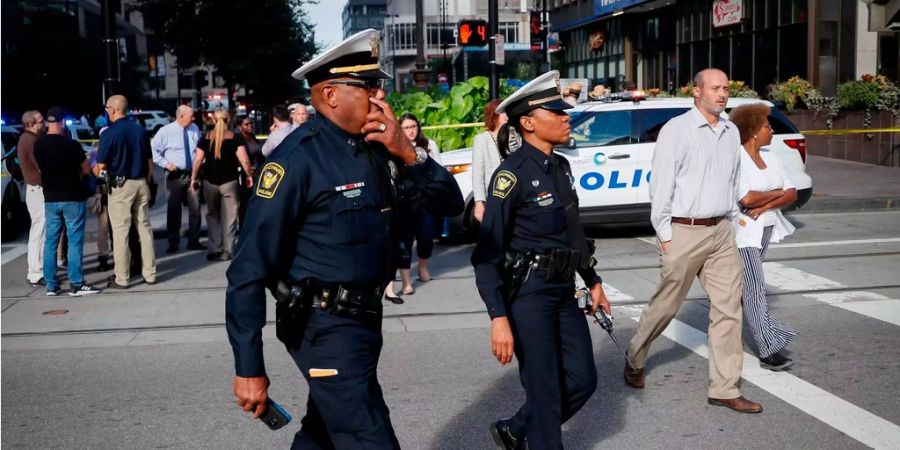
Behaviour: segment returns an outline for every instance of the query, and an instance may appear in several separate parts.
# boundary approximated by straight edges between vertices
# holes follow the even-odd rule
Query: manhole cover
[[[42,313],[43,315],[52,316],[59,316],[67,314],[70,310],[62,309],[55,309],[57,310],[52,310],[46,311]]]

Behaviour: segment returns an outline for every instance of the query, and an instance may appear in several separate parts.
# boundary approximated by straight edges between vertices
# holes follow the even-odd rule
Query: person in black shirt
[[[246,185],[249,189],[253,184],[253,173],[242,135],[228,130],[229,113],[221,107],[214,111],[215,124],[214,129],[206,134],[199,142],[193,164],[191,183],[192,188],[197,189],[200,170],[202,166],[203,192],[207,205],[207,222],[209,237],[207,260],[226,261],[232,259],[237,233],[237,226],[239,203],[239,177],[241,168],[247,176]]]
[[[502,365],[511,362],[513,355],[517,357],[521,381],[526,392],[526,402],[512,418],[499,420],[491,429],[494,439],[504,449],[524,448],[525,439],[532,449],[562,448],[561,425],[574,416],[591,396],[596,388],[597,376],[588,324],[575,299],[575,272],[579,274],[590,291],[592,302],[589,313],[593,315],[601,307],[609,315],[610,309],[599,275],[594,271],[593,246],[586,238],[578,214],[578,201],[568,160],[553,152],[553,146],[567,143],[570,134],[569,117],[564,110],[571,107],[560,95],[558,70],[537,77],[507,98],[495,109],[498,114],[506,113],[510,120],[500,128],[497,139],[500,155],[507,155],[509,127],[513,127],[524,140],[521,147],[504,160],[493,175],[477,246],[471,259],[475,269],[476,285],[492,320],[491,342],[493,355]]]
[[[369,29],[357,33],[298,69],[292,76],[309,84],[316,116],[286,137],[259,172],[235,256],[227,271],[226,326],[235,361],[233,388],[239,406],[259,417],[267,407],[268,380],[263,355],[262,329],[266,322],[266,287],[282,298],[280,284],[306,289],[299,302],[310,307],[308,319],[278,332],[310,387],[306,413],[291,448],[395,449],[399,447],[376,374],[382,345],[382,293],[398,262],[390,257],[397,244],[395,184],[407,183],[406,193],[439,215],[454,216],[463,212],[464,204],[460,190],[450,172],[405,138],[379,84],[388,75],[380,69],[378,31]]]
[[[84,152],[78,143],[63,134],[62,120],[63,112],[62,108],[54,107],[49,110],[46,119],[48,127],[47,134],[38,138],[34,145],[34,157],[41,174],[45,206],[45,233],[43,270],[48,296],[59,295],[60,285],[57,275],[56,251],[64,223],[68,240],[67,264],[71,296],[79,296],[97,293],[101,291],[84,282],[82,261],[83,255],[84,230],[86,217],[86,199],[87,189],[84,177],[91,171]]]
[[[252,119],[245,115],[238,115],[237,120],[238,127],[237,129],[244,141],[246,150],[250,161],[251,170],[256,173],[263,162],[265,158],[261,150],[261,145],[258,141],[254,132],[254,123]],[[239,218],[239,226],[243,226],[248,201],[252,193],[252,189],[244,182],[240,189],[239,210],[238,214]],[[242,178],[253,178],[247,174],[243,173]]]

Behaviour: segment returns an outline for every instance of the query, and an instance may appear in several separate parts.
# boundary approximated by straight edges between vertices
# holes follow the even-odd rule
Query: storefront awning
[[[594,0],[594,14],[590,16],[558,25],[551,24],[551,31],[557,32],[562,31],[567,31],[606,18],[614,13],[634,6],[652,1],[653,0]]]

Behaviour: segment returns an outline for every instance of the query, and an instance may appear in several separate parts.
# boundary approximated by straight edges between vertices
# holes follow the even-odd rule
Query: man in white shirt
[[[291,124],[294,129],[298,127],[309,120],[309,113],[307,108],[305,104],[299,103],[294,103],[289,105],[288,109],[290,113]]]
[[[266,141],[263,145],[261,151],[264,157],[268,157],[284,139],[288,135],[294,130],[294,128],[291,123],[287,111],[282,107],[278,107],[273,114],[273,123],[270,129],[271,131]]]
[[[637,370],[625,367],[624,378],[627,385],[639,389],[644,387],[644,368],[651,342],[659,336],[678,312],[696,276],[710,298],[708,403],[745,413],[761,413],[762,405],[741,397],[738,385],[743,363],[741,298],[743,267],[736,248],[734,232],[729,219],[738,213],[737,202],[741,146],[739,130],[723,114],[729,96],[727,74],[717,69],[705,69],[694,77],[694,107],[686,113],[672,119],[661,130],[654,150],[650,185],[651,219],[659,240],[662,266],[658,288],[642,315],[637,331],[630,344],[628,354]]]
[[[188,242],[187,249],[192,250],[201,250],[206,248],[199,243],[201,221],[200,212],[199,191],[190,188],[191,169],[200,135],[199,128],[193,123],[194,111],[190,106],[182,105],[176,109],[176,120],[162,127],[151,140],[151,150],[154,163],[166,170],[167,174],[166,184],[167,194],[167,223],[168,243],[167,254],[178,252],[181,238],[182,206],[186,199],[189,211]]]

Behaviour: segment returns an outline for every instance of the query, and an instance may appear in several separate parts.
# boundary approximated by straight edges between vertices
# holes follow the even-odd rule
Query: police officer
[[[226,324],[235,359],[234,393],[241,408],[259,417],[266,410],[268,379],[264,365],[261,330],[266,321],[265,288],[269,288],[280,302],[286,285],[291,298],[311,308],[307,319],[290,330],[300,342],[285,345],[310,386],[306,412],[291,448],[384,449],[399,448],[375,373],[382,345],[382,290],[396,269],[393,235],[394,187],[402,184],[408,193],[442,216],[462,213],[463,199],[452,175],[404,137],[379,85],[387,77],[378,64],[378,32],[371,29],[355,34],[298,69],[292,76],[308,81],[317,116],[294,131],[274,151],[259,173],[233,261],[227,271]]]
[[[601,307],[609,314],[610,309],[598,275],[593,268],[593,245],[586,238],[577,213],[578,202],[568,161],[552,152],[554,145],[566,144],[570,135],[569,116],[563,111],[572,107],[561,98],[558,71],[551,71],[527,83],[498,106],[497,112],[508,114],[509,122],[501,128],[498,138],[501,154],[507,155],[509,125],[524,138],[522,146],[503,161],[493,175],[477,246],[472,258],[476,276],[476,284],[492,320],[492,353],[502,365],[509,363],[515,354],[519,363],[520,378],[526,391],[526,402],[513,417],[501,420],[491,426],[492,437],[501,449],[524,449],[526,437],[530,449],[562,448],[560,426],[577,412],[594,392],[597,378],[587,321],[575,298],[574,273],[578,273],[589,288],[592,299],[590,315]]]

